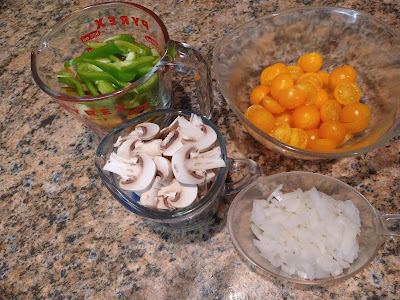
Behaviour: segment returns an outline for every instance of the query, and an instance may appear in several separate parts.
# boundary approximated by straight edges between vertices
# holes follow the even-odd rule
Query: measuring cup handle
[[[227,158],[228,174],[228,178],[234,174],[240,172],[244,172],[243,176],[239,179],[234,181],[227,181],[225,184],[225,195],[230,195],[238,192],[247,186],[260,176],[260,170],[256,162],[250,159]]]
[[[168,50],[169,54],[173,60],[168,65],[173,67],[177,71],[193,76],[196,88],[196,91],[199,102],[199,113],[207,118],[210,118],[212,113],[212,90],[210,70],[209,66],[206,60],[202,55],[199,50],[187,44],[171,40],[169,41]]]
[[[400,214],[387,214],[379,212],[379,217],[383,230],[383,234],[389,236],[393,236],[400,237]]]

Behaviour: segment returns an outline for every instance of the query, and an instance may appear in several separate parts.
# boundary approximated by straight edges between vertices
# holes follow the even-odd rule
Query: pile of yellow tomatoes
[[[260,76],[260,85],[254,88],[250,95],[251,106],[245,111],[245,117],[258,128],[280,141],[295,147],[314,151],[329,152],[352,138],[354,134],[363,131],[368,125],[371,112],[367,106],[360,102],[361,94],[360,88],[356,83],[357,74],[354,68],[348,65],[344,65],[335,69],[329,74],[321,69],[323,59],[319,53],[313,52],[302,55],[298,60],[296,65],[286,65],[282,63],[276,63],[264,69]]]

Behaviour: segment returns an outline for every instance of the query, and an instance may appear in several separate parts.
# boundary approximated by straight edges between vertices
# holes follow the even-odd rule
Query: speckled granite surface
[[[93,164],[94,152],[98,141],[95,135],[78,123],[34,84],[30,70],[30,51],[43,33],[64,15],[94,1],[18,1],[2,0],[0,4],[0,270],[0,299],[283,299],[400,299],[400,240],[388,239],[371,264],[363,271],[352,278],[335,285],[322,287],[305,287],[282,281],[260,273],[239,257],[230,240],[226,223],[226,215],[232,196],[223,200],[217,216],[209,227],[187,232],[174,231],[144,220],[130,213],[114,200],[101,183]],[[265,174],[296,170],[319,172],[339,179],[349,184],[366,196],[377,209],[387,213],[400,212],[400,138],[394,139],[379,149],[362,156],[335,161],[305,162],[286,158],[263,148],[245,132],[216,89],[214,82],[216,106],[214,120],[227,142],[229,155],[233,157],[248,157],[256,160]],[[156,12],[166,24],[173,39],[186,42],[198,48],[210,59],[215,42],[234,28],[265,13],[289,7],[328,4],[332,1],[149,1],[140,3]],[[334,1],[335,5],[349,7],[371,13],[400,31],[400,3],[396,0],[378,1]],[[184,88],[175,88],[176,97],[184,97]]]

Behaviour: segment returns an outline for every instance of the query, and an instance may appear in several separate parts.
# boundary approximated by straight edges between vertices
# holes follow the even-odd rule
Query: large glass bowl
[[[389,26],[375,17],[353,10],[329,7],[308,7],[285,10],[269,14],[245,24],[231,32],[218,42],[214,52],[213,65],[219,88],[225,99],[242,124],[253,137],[266,147],[290,157],[305,159],[332,159],[360,155],[381,146],[400,132],[400,35]],[[250,104],[249,96],[252,89],[259,84],[259,77],[263,69],[277,62],[296,64],[297,60],[302,54],[315,51],[320,53],[324,60],[321,69],[330,72],[335,68],[348,63],[357,70],[357,82],[363,91],[361,101],[370,107],[372,114],[368,128],[353,138],[334,152],[325,153],[309,151],[289,146],[273,138],[259,129],[246,119],[243,114]]]
[[[233,242],[239,253],[264,272],[282,279],[297,283],[313,285],[328,284],[334,283],[353,276],[370,264],[383,242],[385,236],[395,236],[400,237],[399,227],[395,225],[400,219],[400,214],[385,214],[377,210],[369,203],[367,199],[347,184],[331,177],[319,174],[306,172],[287,172],[259,178],[255,182],[244,189],[236,196],[231,205],[229,210],[227,219],[229,231]],[[260,256],[259,250],[254,246],[253,241],[255,237],[250,226],[251,222],[250,217],[253,207],[253,199],[266,199],[276,188],[279,184],[283,184],[282,192],[285,193],[291,192],[299,188],[305,191],[310,189],[315,186],[317,190],[333,197],[337,200],[352,200],[360,212],[361,230],[358,240],[360,251],[356,260],[341,275],[334,277],[333,276],[323,279],[307,280],[294,275],[290,275],[279,268],[274,267],[268,260]]]

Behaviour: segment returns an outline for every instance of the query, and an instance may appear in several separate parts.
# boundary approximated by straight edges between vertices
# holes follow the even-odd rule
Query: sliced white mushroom
[[[217,138],[216,132],[209,126],[204,124],[200,116],[192,114],[189,121],[183,117],[178,117],[167,127],[160,130],[159,125],[152,123],[143,123],[136,126],[133,132],[126,136],[119,137],[114,146],[118,148],[115,154],[114,151],[105,165],[104,170],[118,174],[121,178],[118,185],[123,189],[135,192],[140,198],[140,203],[145,206],[165,210],[173,210],[186,207],[207,194],[218,173],[218,168],[225,167],[225,163],[221,156],[220,146],[210,150],[214,145]]]
[[[164,157],[160,156],[157,156],[153,158],[153,160],[156,166],[156,181],[160,182],[161,185],[166,185],[170,184],[173,178],[172,166],[170,161]]]
[[[206,177],[206,170],[208,170],[216,168],[225,167],[225,161],[221,157],[221,151],[220,147],[216,147],[209,151],[203,153],[199,153],[197,148],[191,145],[184,146],[174,154],[171,161],[173,172],[175,177],[180,183],[185,184],[199,184],[205,181]]]
[[[143,153],[136,153],[132,159],[134,163],[133,167],[135,174],[127,178],[122,178],[119,183],[121,188],[126,190],[133,191],[141,192],[142,193],[148,189],[149,189],[155,177],[156,167],[154,162],[147,154]]]
[[[160,148],[162,141],[161,139],[153,139],[155,140],[144,142],[140,141],[140,142],[135,143],[133,151],[135,153],[145,153],[151,157],[161,156],[162,152]]]
[[[128,135],[132,136],[136,136],[140,138],[142,140],[150,140],[154,138],[159,133],[160,129],[159,125],[155,123],[154,123],[147,122],[136,125],[134,130]]]
[[[157,196],[158,198],[158,192],[162,186],[166,186],[166,185],[170,184],[173,178],[173,174],[171,164],[169,160],[161,156],[157,156],[152,158],[154,162],[156,167],[156,173],[155,178],[149,190],[141,194],[140,199],[140,203],[145,206],[152,207],[156,207],[158,201]]]
[[[136,176],[136,172],[135,163],[130,160],[131,159],[126,159],[118,155],[114,152],[112,152],[109,159],[103,168],[104,170],[117,174],[123,178],[129,178],[135,176]]]
[[[166,210],[175,210],[175,208],[168,203],[166,199],[166,198],[159,196],[158,198],[157,205],[157,209]]]
[[[207,170],[206,173],[205,179],[202,183],[198,184],[199,189],[198,194],[199,192],[199,198],[203,198],[209,191],[212,185],[212,183],[215,179],[216,177],[216,173],[212,170]]]
[[[201,152],[209,150],[215,143],[217,136],[216,132],[209,126],[203,123],[201,117],[192,114],[190,122],[182,117],[178,117],[179,131],[183,134],[182,141],[183,144],[190,144],[194,146]]]
[[[214,171],[212,170],[206,170],[205,179],[202,183],[199,183],[199,186],[206,186],[211,182],[215,180],[216,175]]]
[[[156,207],[157,205],[158,200],[157,197],[159,190],[161,187],[162,186],[159,181],[155,180],[154,180],[152,185],[151,185],[150,189],[144,192],[140,195],[140,204],[149,207]]]
[[[178,127],[178,123],[177,119],[174,119],[170,125],[161,129],[156,137],[156,138],[160,138],[162,139],[166,137],[170,132],[177,129]]]
[[[117,154],[122,157],[126,159],[130,159],[132,156],[133,151],[135,147],[136,143],[140,142],[140,139],[136,137],[131,137],[133,138],[118,141],[118,139],[116,144],[119,143],[119,146],[117,150]]]
[[[197,199],[197,195],[198,189],[197,185],[191,185],[181,184],[177,179],[173,179],[170,185],[161,188],[158,193],[158,196],[163,198],[164,205],[168,207],[169,206],[176,208],[181,208],[186,207],[193,203]]]
[[[168,133],[166,137],[165,137],[160,145],[160,149],[163,155],[166,156],[172,156],[177,151],[181,148],[183,147],[183,145],[181,141],[182,139],[182,135],[178,129],[175,129]]]
[[[189,121],[194,125],[199,127],[200,126],[204,124],[201,117],[198,115],[192,113]]]
[[[179,126],[179,130],[183,133],[185,141],[186,140],[191,141],[191,140],[196,141],[199,136],[203,135],[203,133],[199,125],[198,124],[196,125],[187,120],[185,117],[179,116],[177,118]]]

